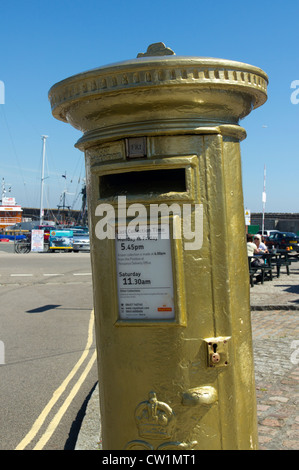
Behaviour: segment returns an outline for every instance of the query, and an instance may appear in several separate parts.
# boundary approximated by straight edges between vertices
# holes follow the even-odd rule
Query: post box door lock
[[[207,338],[204,340],[207,346],[207,350],[208,366],[211,367],[226,367],[229,363],[229,343],[230,337],[215,337],[213,338]]]

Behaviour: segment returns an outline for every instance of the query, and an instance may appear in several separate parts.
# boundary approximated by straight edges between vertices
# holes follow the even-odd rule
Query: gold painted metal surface
[[[249,299],[249,287],[239,142],[246,136],[245,131],[239,125],[239,120],[266,101],[267,76],[261,69],[245,64],[226,60],[195,57],[161,56],[147,56],[100,68],[74,76],[53,86],[49,93],[53,114],[56,118],[69,123],[84,133],[77,146],[85,152],[95,310],[103,449],[142,449],[153,450],[182,449],[257,449],[257,426]],[[99,204],[110,203],[117,213],[117,183],[128,205],[138,202],[145,205],[148,217],[151,204],[201,204],[203,211],[203,244],[198,250],[184,250],[184,240],[170,240],[176,309],[179,313],[173,322],[120,321],[116,282],[116,261],[115,240],[96,238],[95,230],[100,217],[96,215]],[[142,154],[130,158],[127,139],[142,138]],[[175,180],[173,170],[183,168],[186,176],[184,191],[172,189]],[[158,184],[155,176],[160,169],[169,171],[166,181]],[[183,223],[182,217],[172,217],[169,224]],[[138,188],[138,175],[149,183]],[[112,192],[105,189],[105,181],[112,182]]]
[[[143,57],[110,65],[79,74],[62,81],[52,87],[49,96],[53,114],[56,118],[71,124],[85,133],[77,145],[83,149],[95,141],[115,139],[132,135],[156,135],[160,133],[180,134],[195,131],[199,132],[199,128],[226,124],[235,125],[252,110],[262,105],[266,101],[267,75],[260,69],[250,65],[228,60],[199,57],[183,57],[172,55],[168,56]]]
[[[189,390],[183,394],[182,399],[182,404],[186,406],[209,406],[217,402],[218,398],[217,390],[213,387],[209,386],[202,386],[204,387],[199,387]]]

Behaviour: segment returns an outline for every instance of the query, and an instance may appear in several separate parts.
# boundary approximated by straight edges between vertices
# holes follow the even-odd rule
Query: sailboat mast
[[[44,135],[42,137],[43,143],[42,162],[42,166],[41,185],[41,189],[40,208],[40,225],[44,224],[43,223],[43,198],[44,180],[44,175],[45,157],[45,152],[46,140],[48,136]]]

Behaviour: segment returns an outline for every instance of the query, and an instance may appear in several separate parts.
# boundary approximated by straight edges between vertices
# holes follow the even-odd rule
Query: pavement
[[[286,268],[281,268],[280,278],[277,278],[275,273],[272,281],[255,284],[250,290],[251,315],[257,403],[259,450],[299,450],[299,413],[298,408],[299,396],[299,259],[295,258],[290,267],[290,276],[286,272]],[[88,403],[77,441],[75,450],[96,450],[101,449],[101,427],[99,405],[98,387],[96,387]]]

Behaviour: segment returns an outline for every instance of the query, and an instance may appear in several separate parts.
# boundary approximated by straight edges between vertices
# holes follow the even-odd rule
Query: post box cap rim
[[[136,70],[146,68],[150,66],[171,67],[190,66],[212,67],[216,69],[229,68],[236,71],[253,73],[259,75],[269,83],[268,76],[261,68],[242,62],[233,60],[209,57],[191,56],[180,56],[174,55],[172,56],[161,56],[141,57],[134,59],[126,60],[113,63],[90,69],[86,71],[75,74],[58,82],[51,87],[49,91],[49,96],[58,87],[71,84],[81,80],[104,74],[116,72],[128,72],[132,69]]]

